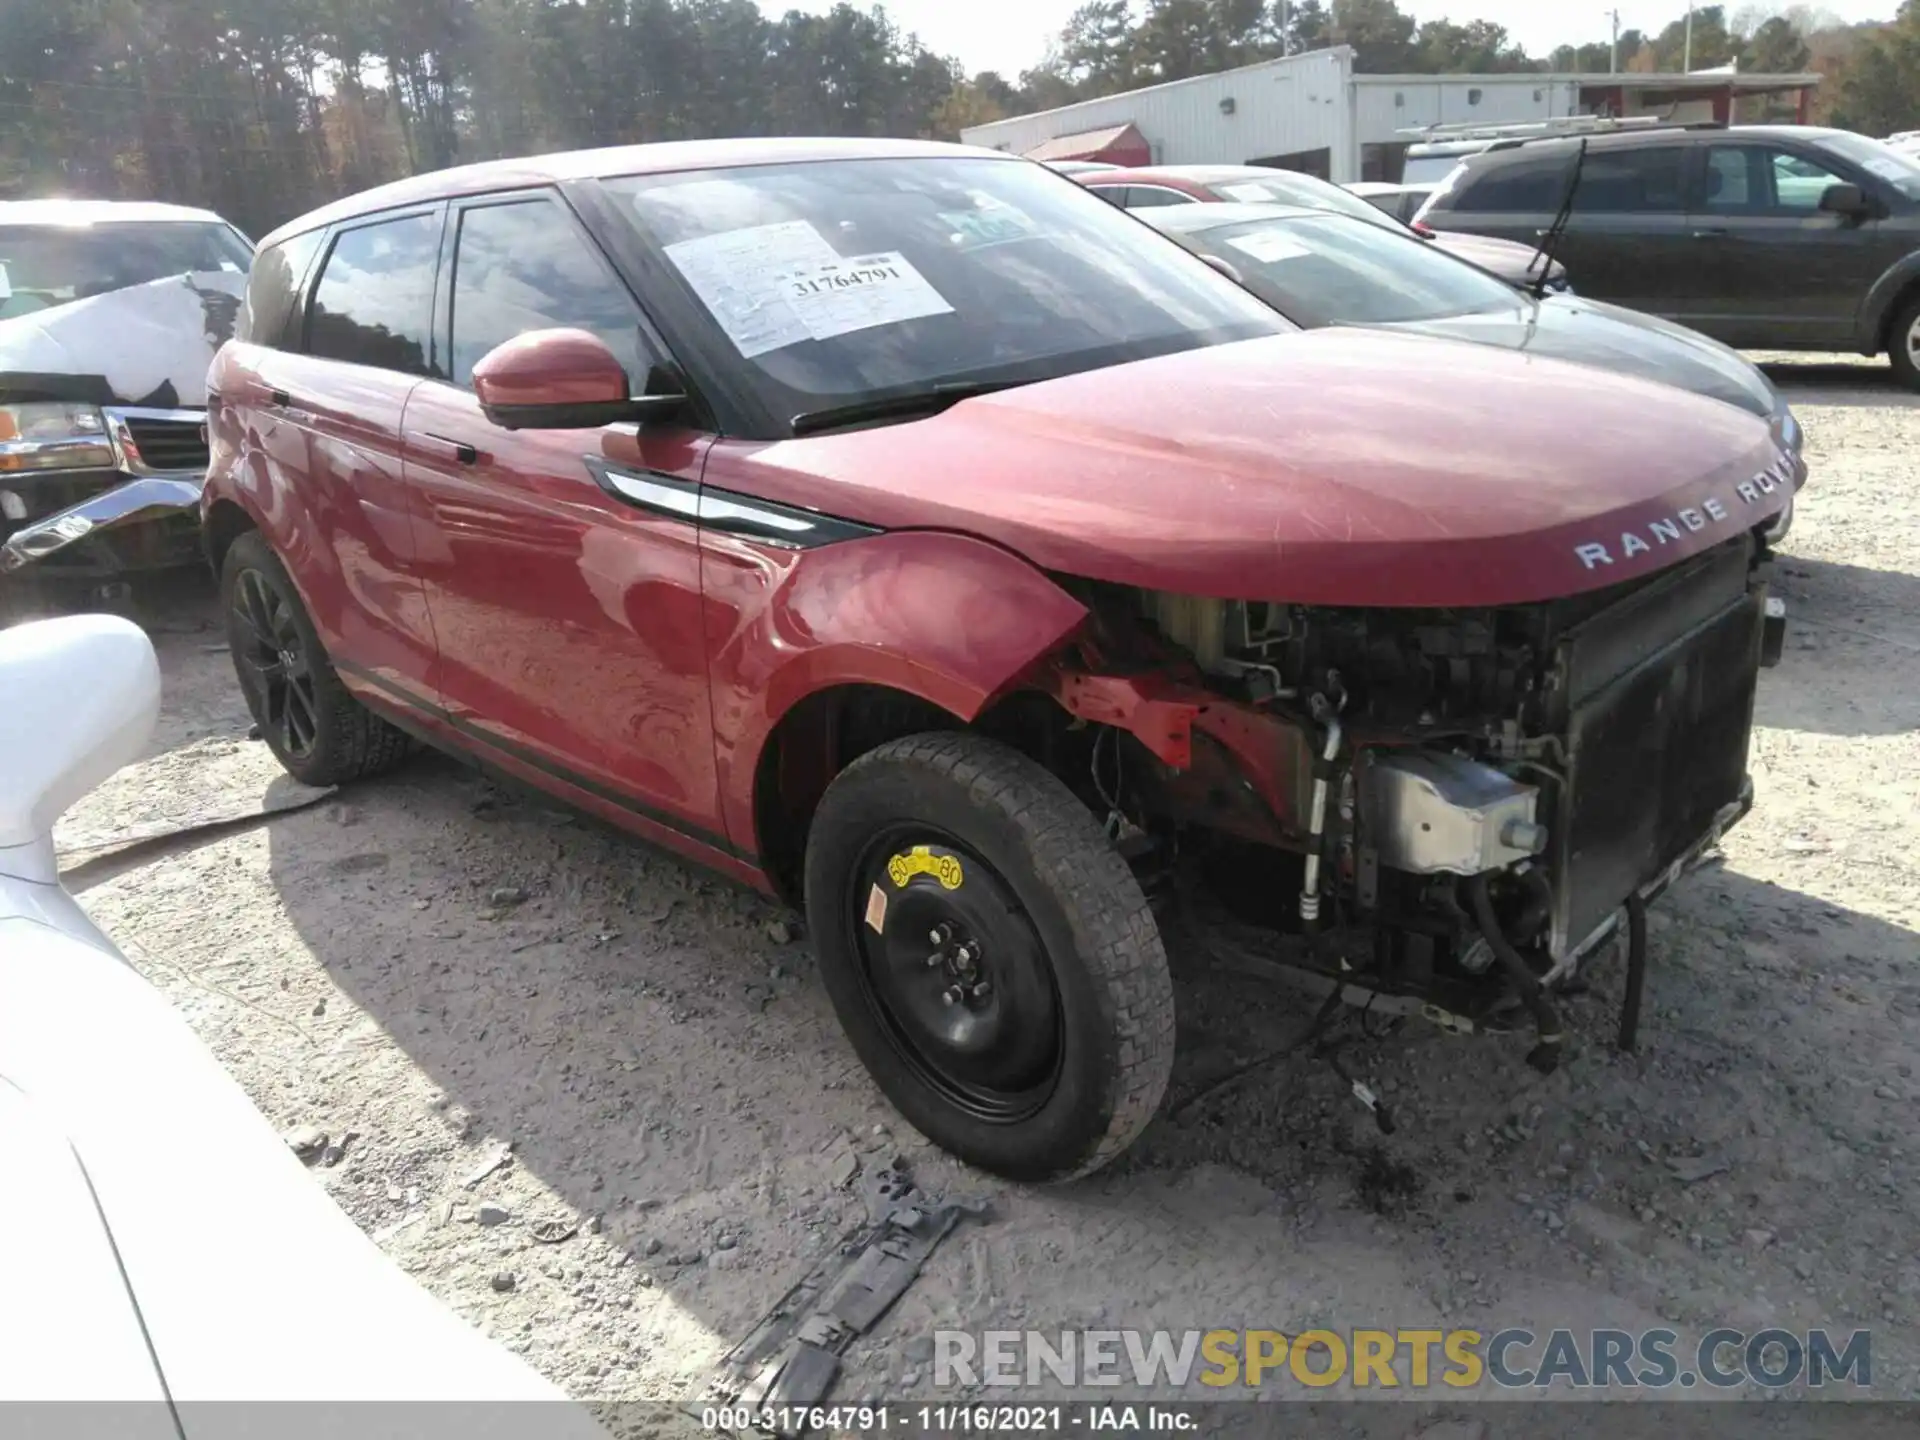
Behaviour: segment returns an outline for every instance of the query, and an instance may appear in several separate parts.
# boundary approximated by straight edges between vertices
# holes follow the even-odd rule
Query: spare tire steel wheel
[[[892,1104],[928,1138],[971,1164],[1018,1181],[1055,1181],[1083,1175],[1115,1158],[1144,1130],[1164,1095],[1174,1053],[1172,983],[1157,926],[1135,878],[1086,808],[1055,776],[1013,749],[966,732],[916,735],[884,745],[850,765],[830,786],[811,825],[806,861],[806,902],[826,987],[855,1050]]]

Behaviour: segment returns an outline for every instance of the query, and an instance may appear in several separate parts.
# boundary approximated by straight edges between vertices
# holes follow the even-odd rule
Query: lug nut
[[[938,968],[943,962],[943,952],[935,951],[928,956],[926,963],[929,968]]]
[[[960,986],[954,985],[945,990],[942,995],[943,1004],[950,1006],[956,1004],[965,996]]]
[[[991,997],[991,987],[987,981],[983,980],[975,985],[972,990],[972,997],[976,1000],[985,1000]]]

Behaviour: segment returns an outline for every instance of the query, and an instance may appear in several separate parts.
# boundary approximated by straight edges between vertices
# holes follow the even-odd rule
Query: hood
[[[925,420],[765,444],[723,441],[714,458],[763,497],[886,528],[937,528],[970,533],[1006,546],[1044,569],[1103,581],[1201,596],[1355,606],[1465,606],[1522,603],[1592,590],[1651,573],[1759,523],[1785,506],[1799,470],[1759,418],[1668,386],[1508,350],[1378,331],[1326,329],[1212,347],[1056,379],[961,402]]]
[[[1734,405],[1771,422],[1779,401],[1771,382],[1755,366],[1729,348],[1692,330],[1625,309],[1574,297],[1552,297],[1537,302],[1525,297],[1512,309],[1383,327],[1406,332],[1466,341],[1595,366],[1670,385]]]
[[[1428,236],[1429,242],[1448,253],[1491,272],[1511,284],[1522,285],[1530,283],[1538,272],[1529,271],[1538,252],[1536,248],[1517,242],[1491,237],[1448,231]],[[1565,267],[1557,260],[1553,263],[1551,278],[1558,280],[1566,277]]]
[[[232,334],[247,282],[243,273],[216,271],[180,275],[114,291],[0,321],[0,398],[15,395],[105,405],[202,408],[206,399],[206,378],[215,352]]]

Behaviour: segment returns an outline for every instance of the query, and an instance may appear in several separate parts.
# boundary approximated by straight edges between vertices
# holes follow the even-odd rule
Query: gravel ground
[[[399,1265],[581,1399],[676,1398],[865,1212],[846,1172],[904,1155],[927,1189],[991,1195],[997,1217],[957,1231],[895,1311],[853,1354],[840,1395],[928,1393],[934,1328],[1448,1326],[1872,1327],[1875,1394],[1920,1397],[1920,1110],[1920,525],[1912,501],[1920,406],[1878,366],[1797,362],[1777,368],[1809,432],[1813,477],[1783,563],[1793,627],[1784,665],[1764,676],[1753,765],[1759,805],[1724,855],[1657,906],[1641,1053],[1611,1050],[1621,972],[1609,961],[1568,1005],[1570,1060],[1544,1080],[1521,1066],[1524,1040],[1459,1040],[1416,1025],[1347,1053],[1399,1112],[1399,1132],[1383,1139],[1323,1063],[1283,1060],[1154,1129],[1117,1168],[1069,1189],[1031,1191],[961,1171],[895,1119],[844,1045],[792,916],[436,758],[267,823],[83,872],[84,900],[282,1128],[324,1131],[335,1147],[312,1173]],[[176,596],[155,626],[169,685],[153,759],[119,777],[68,819],[65,841],[262,794],[278,773],[244,717],[205,594]],[[1291,1033],[1306,1014],[1294,995],[1177,954],[1182,1046],[1175,1101]]]

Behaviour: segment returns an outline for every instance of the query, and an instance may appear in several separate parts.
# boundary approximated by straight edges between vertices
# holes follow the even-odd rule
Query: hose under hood
[[[1536,1045],[1526,1058],[1528,1065],[1543,1074],[1551,1074],[1558,1067],[1563,1039],[1562,1023],[1547,997],[1538,977],[1506,936],[1493,909],[1487,874],[1470,877],[1466,886],[1475,921],[1505,972],[1514,983],[1536,1024]]]

